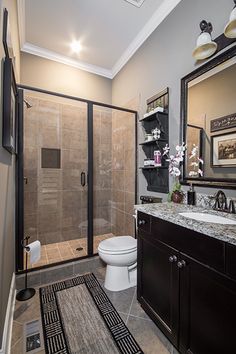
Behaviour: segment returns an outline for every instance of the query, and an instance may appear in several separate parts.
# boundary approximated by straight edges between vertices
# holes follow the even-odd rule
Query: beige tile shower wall
[[[134,228],[133,207],[135,203],[135,119],[134,114],[115,110],[113,110],[112,125],[112,206],[111,210],[113,227],[112,232],[116,235],[134,235]]]
[[[24,134],[24,174],[28,181],[25,185],[25,233],[31,235],[31,241],[38,239],[44,244],[52,243],[84,237],[86,236],[87,228],[87,187],[81,187],[80,177],[81,171],[87,171],[87,105],[83,103],[73,103],[69,100],[62,103],[54,102],[47,98],[43,99],[28,95],[26,98],[33,107],[25,111]],[[56,148],[61,149],[61,169],[41,168],[41,148]]]
[[[112,174],[111,170],[112,166],[112,114],[111,110],[104,107],[94,106],[94,114],[93,119],[94,127],[93,131],[94,149],[94,157],[93,161],[94,165],[94,176],[93,180],[94,186],[94,235],[100,235],[110,233],[112,232],[111,215],[111,186]]]

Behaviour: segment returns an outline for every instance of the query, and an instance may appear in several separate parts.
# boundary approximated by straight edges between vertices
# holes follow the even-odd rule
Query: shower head
[[[28,109],[32,108],[32,106],[28,101],[24,99],[25,100],[23,100],[26,105],[27,110]]]

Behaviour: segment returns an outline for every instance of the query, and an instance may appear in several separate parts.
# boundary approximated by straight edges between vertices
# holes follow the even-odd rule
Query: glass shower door
[[[64,261],[75,258],[87,256],[88,213],[87,208],[88,191],[87,180],[88,163],[87,108],[87,103],[47,94],[26,90],[25,98],[32,108],[24,107],[24,174],[25,178],[24,189],[24,234],[30,236],[29,243],[39,239],[42,245],[41,260],[37,263],[31,266],[36,267]]]
[[[128,111],[111,108],[101,105],[94,105],[93,110],[93,187],[94,189],[93,194],[94,198],[93,207],[93,252],[96,254],[100,242],[105,239],[116,236],[127,235],[135,236],[133,209],[135,202],[135,181],[136,159],[136,118],[134,113]]]

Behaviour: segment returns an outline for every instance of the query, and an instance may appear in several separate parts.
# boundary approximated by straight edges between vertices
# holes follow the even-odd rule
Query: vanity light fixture
[[[201,60],[205,59],[209,57],[215,53],[217,49],[217,43],[213,41],[212,40],[211,33],[213,29],[213,27],[211,23],[204,20],[203,19],[200,24],[201,33],[198,38],[196,47],[193,52],[193,57],[197,60]]]
[[[231,12],[229,21],[226,26],[224,30],[224,35],[228,38],[236,38],[236,0],[234,0],[235,5],[232,11]]]

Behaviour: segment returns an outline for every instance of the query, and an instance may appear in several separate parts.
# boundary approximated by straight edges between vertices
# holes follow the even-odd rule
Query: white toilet
[[[137,240],[130,236],[116,236],[118,237],[113,237],[100,242],[98,249],[98,252],[101,259],[107,264],[105,280],[105,288],[111,291],[118,291],[123,290],[136,285],[137,283]]]

